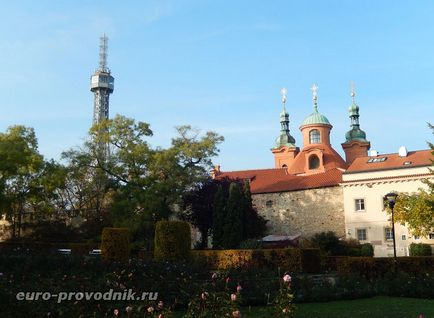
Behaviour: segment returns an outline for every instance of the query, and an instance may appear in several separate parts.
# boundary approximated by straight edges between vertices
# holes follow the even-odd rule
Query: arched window
[[[288,165],[284,164],[283,163],[282,168],[287,168],[287,166]]]
[[[315,129],[309,132],[309,136],[310,144],[317,144],[321,142],[320,139],[320,134],[319,130]]]
[[[309,158],[309,168],[310,170],[319,168],[320,164],[320,160],[317,155],[311,155]]]

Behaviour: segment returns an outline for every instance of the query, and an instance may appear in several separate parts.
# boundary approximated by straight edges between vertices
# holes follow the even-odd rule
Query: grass
[[[297,309],[295,313],[294,318],[379,318],[418,318],[421,313],[426,318],[434,318],[434,300],[424,299],[389,297],[378,296],[378,297],[354,300],[317,303],[312,303],[298,304]],[[272,318],[274,313],[265,307],[242,308],[243,318]],[[178,318],[182,317],[182,313],[174,316]]]

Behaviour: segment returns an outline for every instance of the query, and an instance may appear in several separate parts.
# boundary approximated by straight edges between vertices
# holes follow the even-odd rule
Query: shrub
[[[183,221],[160,221],[156,223],[155,236],[155,243],[154,256],[156,260],[185,260],[190,257],[191,247],[191,232],[189,224]]]
[[[312,242],[313,247],[319,248],[322,252],[328,255],[340,255],[342,251],[342,245],[335,233],[331,231],[327,231],[329,232],[323,232],[315,234],[311,239],[311,244]]]
[[[239,245],[239,249],[261,249],[262,247],[262,243],[260,240],[256,239],[249,239],[242,241]]]
[[[307,273],[317,273],[321,272],[321,258],[320,251],[319,249],[315,249],[311,248],[313,249],[301,249],[300,251],[301,255],[301,268],[302,272]]]
[[[102,232],[101,251],[101,256],[104,261],[124,261],[128,260],[130,251],[129,236],[129,230],[126,228],[104,228]]]
[[[366,244],[362,244],[360,248],[360,256],[371,256],[371,258],[374,254],[374,251],[373,246],[369,243],[364,243]]]
[[[410,256],[430,256],[432,253],[431,247],[429,244],[419,243],[420,244],[415,243],[411,243],[409,248]]]

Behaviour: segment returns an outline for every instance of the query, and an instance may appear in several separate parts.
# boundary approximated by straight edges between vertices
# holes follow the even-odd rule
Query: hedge
[[[189,259],[191,247],[191,232],[189,223],[182,221],[160,221],[156,223],[154,247],[154,258],[157,260],[171,260],[176,261]]]
[[[72,254],[86,254],[93,249],[100,249],[100,243],[86,243],[54,242],[50,243],[46,242],[0,242],[0,251],[23,250],[27,251],[32,252],[32,251],[40,253],[49,252],[54,252],[58,249],[71,249]]]
[[[376,258],[370,257],[349,257],[344,256],[340,257],[328,257],[324,259],[324,270],[329,271],[343,273],[356,273],[368,278],[372,278],[381,277],[394,270],[394,259],[391,257]],[[412,274],[429,273],[434,272],[434,257],[397,257],[397,270]]]
[[[287,271],[296,272],[300,272],[315,273],[320,272],[321,268],[320,253],[319,249],[304,249],[289,248],[285,249],[231,250],[198,250],[192,251],[193,258],[196,262],[200,262],[210,269],[250,268],[255,267],[261,268],[266,267],[279,267]]]
[[[431,245],[422,243],[416,244],[418,243],[411,243],[409,247],[409,250],[410,256],[428,256],[432,255]]]
[[[129,232],[128,228],[104,228],[102,232],[101,241],[101,256],[104,261],[127,261],[129,257],[130,249],[129,236]]]

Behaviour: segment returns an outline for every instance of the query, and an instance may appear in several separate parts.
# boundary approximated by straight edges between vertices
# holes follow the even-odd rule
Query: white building
[[[421,181],[428,178],[432,180],[434,177],[428,168],[433,164],[430,160],[432,157],[431,150],[425,150],[409,152],[402,146],[398,153],[379,155],[373,151],[370,156],[356,158],[344,173],[342,184],[343,188],[346,234],[348,238],[356,238],[362,243],[371,243],[374,248],[374,255],[378,257],[393,256],[393,247],[390,215],[384,211],[383,198],[385,194],[393,191],[411,193],[428,186]],[[434,244],[434,233],[428,237],[422,238],[412,236],[405,226],[395,223],[395,233],[397,256],[404,256],[409,255],[408,247],[412,242]]]

